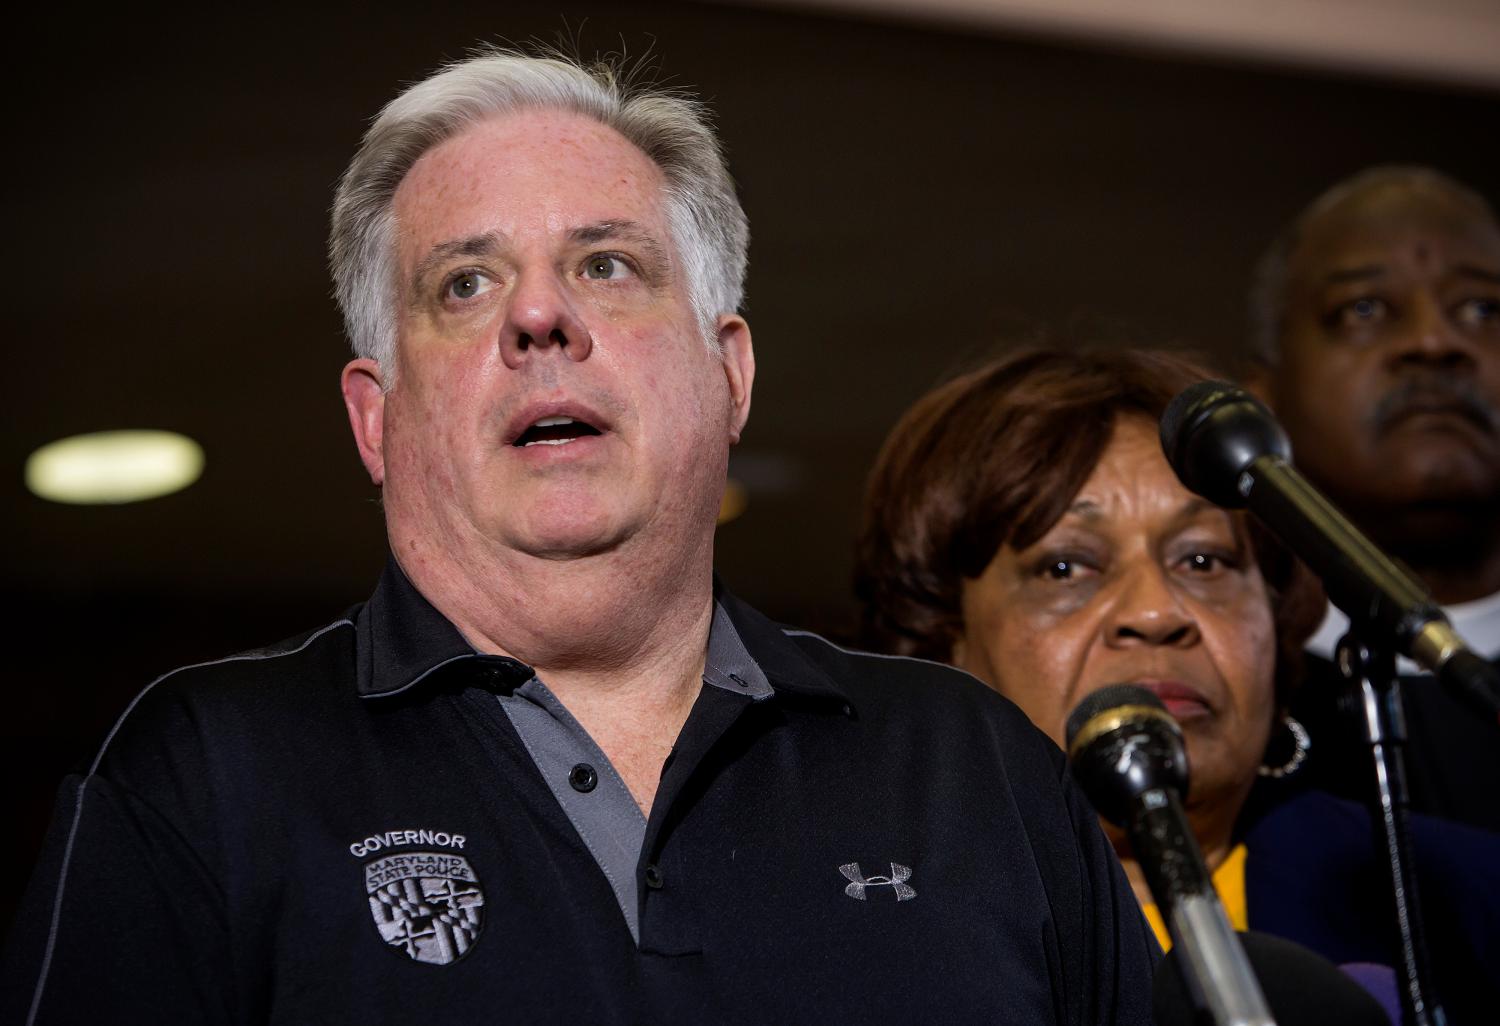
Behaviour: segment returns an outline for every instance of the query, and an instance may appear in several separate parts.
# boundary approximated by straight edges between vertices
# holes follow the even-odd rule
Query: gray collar
[[[723,605],[715,600],[713,617],[710,628],[703,678],[705,683],[735,693],[747,695],[757,702],[772,697],[773,690],[764,672],[745,647],[738,632]]]

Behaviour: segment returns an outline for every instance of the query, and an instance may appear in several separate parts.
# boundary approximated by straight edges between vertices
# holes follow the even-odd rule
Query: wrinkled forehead
[[[665,179],[659,167],[641,150],[610,127],[577,113],[547,110],[532,110],[488,117],[428,150],[411,168],[396,191],[393,204],[403,271],[428,247],[445,241],[492,233],[511,239],[562,235],[583,225],[629,220],[668,241]]]
[[[1074,514],[1101,515],[1112,505],[1128,502],[1141,507],[1187,516],[1206,510],[1217,511],[1216,507],[1192,493],[1183,485],[1167,461],[1161,445],[1158,422],[1143,413],[1129,411],[1116,416],[1112,431],[1091,472],[1070,502],[1069,511]]]
[[[1500,227],[1481,204],[1438,183],[1414,181],[1379,184],[1341,198],[1335,203],[1310,215],[1302,226],[1291,267],[1294,282],[1344,264],[1374,261],[1418,248],[1443,251],[1463,260],[1485,259],[1487,263],[1500,265]]]

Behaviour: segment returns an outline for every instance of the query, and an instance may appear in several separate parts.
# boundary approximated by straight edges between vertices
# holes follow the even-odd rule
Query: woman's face
[[[953,661],[1005,694],[1061,745],[1067,716],[1086,695],[1113,683],[1137,683],[1155,692],[1184,729],[1191,769],[1190,804],[1243,801],[1264,751],[1274,710],[1273,682],[1276,644],[1268,593],[1246,539],[1229,514],[1184,490],[1164,459],[1154,424],[1142,417],[1122,417],[1098,465],[1061,519],[1036,544],[1019,551],[1004,545],[980,577],[963,582],[964,633],[954,647]]]

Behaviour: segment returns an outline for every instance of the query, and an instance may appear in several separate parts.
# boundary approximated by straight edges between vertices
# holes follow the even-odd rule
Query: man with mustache
[[[747,423],[755,362],[741,303],[749,231],[719,144],[696,100],[634,83],[619,68],[493,51],[456,64],[404,91],[376,119],[338,187],[330,259],[355,356],[342,372],[343,395],[361,460],[382,498],[391,557],[370,601],[288,643],[166,674],[124,713],[86,775],[68,780],[47,853],[17,925],[0,991],[0,1021],[218,1023],[885,1023],[906,1022],[1147,1023],[1155,947],[1120,867],[1057,749],[1007,701],[951,667],[845,651],[809,633],[781,628],[732,596],[713,576],[714,533],[730,449]]]
[[[1500,655],[1500,229],[1492,207],[1479,194],[1433,169],[1382,166],[1365,171],[1329,189],[1302,213],[1262,259],[1251,298],[1253,385],[1271,402],[1291,438],[1296,464],[1372,538],[1423,578],[1471,646],[1491,659]],[[1404,687],[1410,735],[1407,754],[1414,808],[1500,830],[1500,738],[1493,727],[1456,704],[1429,679],[1416,679]],[[1333,711],[1332,666],[1315,662],[1299,708],[1313,741],[1308,774],[1325,786],[1355,796],[1366,793],[1369,759]],[[1308,649],[1327,660],[1348,622],[1333,610]]]

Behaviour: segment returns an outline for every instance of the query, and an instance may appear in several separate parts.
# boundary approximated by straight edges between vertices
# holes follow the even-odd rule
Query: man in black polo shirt
[[[333,272],[356,354],[341,379],[355,440],[385,506],[392,558],[372,598],[345,618],[280,645],[166,675],[127,710],[86,776],[68,781],[48,851],[7,955],[6,1009],[24,1021],[283,1022],[1145,1022],[1155,950],[1119,868],[1056,750],[1004,699],[947,667],[845,652],[814,636],[777,627],[716,586],[711,542],[728,456],[748,416],[755,361],[740,304],[748,231],[716,141],[696,104],[562,62],[494,53],[458,64],[404,92],[375,122],[338,189],[331,240]]]

